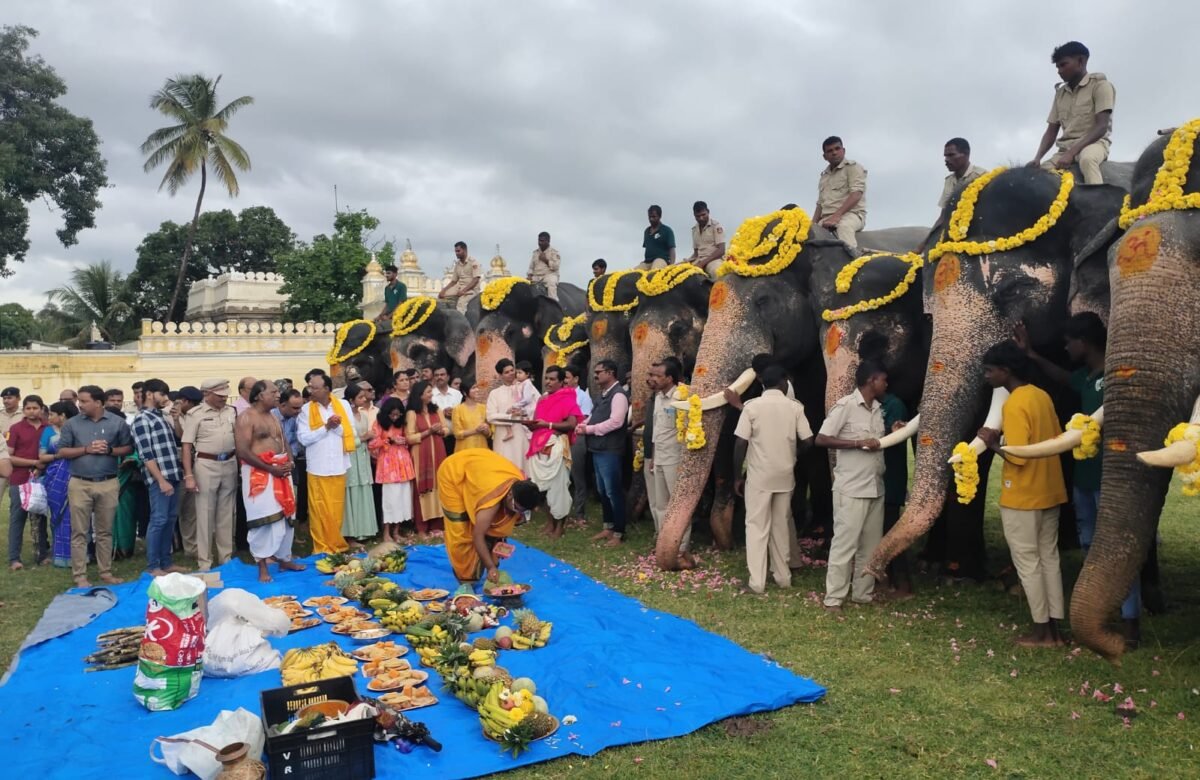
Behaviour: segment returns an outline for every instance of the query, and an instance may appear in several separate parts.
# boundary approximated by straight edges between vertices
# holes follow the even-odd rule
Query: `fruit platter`
[[[314,627],[322,623],[321,619],[310,617],[302,617],[299,616],[291,618],[289,633],[292,633]]]
[[[409,652],[409,648],[394,641],[386,640],[358,648],[351,653],[353,657],[361,661],[372,661],[396,658],[400,658]]]
[[[308,598],[301,604],[306,607],[317,608],[339,607],[349,602],[348,598],[339,596],[317,596]]]
[[[382,628],[380,624],[365,618],[352,618],[333,625],[331,629],[333,633],[342,636],[351,636],[358,633]]]
[[[449,591],[444,589],[423,588],[410,593],[411,598],[418,601],[434,601],[444,599],[449,595]]]
[[[412,686],[423,683],[430,677],[428,672],[409,669],[390,669],[386,668],[378,671],[370,680],[367,686],[369,690],[376,692],[397,690],[407,686]]]
[[[284,595],[272,596],[262,599],[263,603],[270,606],[279,608],[281,605],[297,601],[297,597],[293,595],[288,595]]]
[[[387,670],[408,671],[412,670],[411,663],[405,659],[392,657],[394,658],[383,658],[366,662],[361,670],[364,677],[368,678],[372,678]]]
[[[421,685],[405,686],[402,690],[384,694],[379,697],[379,701],[388,706],[400,711],[406,711],[434,705],[439,701],[429,690],[427,686]]]

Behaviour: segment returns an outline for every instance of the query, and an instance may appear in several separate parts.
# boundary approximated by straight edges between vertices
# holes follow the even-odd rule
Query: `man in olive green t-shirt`
[[[394,265],[389,265],[384,270],[387,283],[384,289],[384,307],[380,314],[376,317],[376,321],[389,320],[398,306],[407,300],[407,286],[398,279],[398,268]]]
[[[676,246],[675,236],[672,229],[661,222],[662,216],[662,208],[657,205],[651,205],[648,209],[648,227],[644,230],[643,247],[645,251],[643,262],[636,267],[640,270],[648,271],[661,269],[675,262]]]

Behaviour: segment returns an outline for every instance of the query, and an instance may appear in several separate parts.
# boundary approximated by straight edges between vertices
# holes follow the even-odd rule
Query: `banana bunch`
[[[311,647],[295,648],[287,651],[283,657],[281,665],[282,684],[289,686],[342,676],[351,676],[357,673],[358,665],[355,659],[345,653],[333,642]]]
[[[440,650],[438,646],[432,645],[424,645],[422,646],[416,646],[415,650],[420,660],[421,665],[428,668],[436,668],[436,661],[440,655]]]
[[[488,737],[498,742],[515,757],[528,748],[530,742],[545,737],[557,727],[557,721],[545,711],[535,705],[535,696],[528,690],[513,691],[498,682],[491,686],[477,710],[483,730]]]
[[[419,602],[411,601],[397,602],[390,598],[382,597],[369,600],[368,604],[374,611],[374,615],[379,619],[382,625],[398,633],[402,633],[410,626],[422,620],[425,616],[424,608]]]
[[[515,630],[510,634],[512,649],[525,650],[544,647],[549,641],[553,626],[552,622],[539,620],[531,610],[518,609],[513,614]]]
[[[439,623],[428,626],[418,623],[407,627],[405,637],[411,646],[418,649],[422,647],[432,647],[436,648],[450,638],[449,634]]]
[[[468,656],[469,663],[472,669],[487,666],[494,666],[496,660],[497,654],[495,650],[477,649],[471,651]]]
[[[381,571],[389,573],[401,573],[405,571],[407,562],[407,550],[403,548],[399,548],[377,559]]]

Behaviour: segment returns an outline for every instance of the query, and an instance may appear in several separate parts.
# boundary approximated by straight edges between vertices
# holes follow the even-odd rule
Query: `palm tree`
[[[233,197],[240,192],[235,170],[247,171],[252,167],[247,152],[237,143],[225,135],[229,120],[239,109],[254,102],[251,96],[241,96],[219,110],[216,91],[221,77],[210,80],[199,73],[168,79],[162,89],[151,96],[150,106],[177,123],[152,132],[141,146],[141,152],[150,155],[143,166],[147,173],[165,163],[169,165],[158,190],[166,187],[173,197],[198,168],[201,176],[200,189],[181,259],[175,287],[164,321],[169,319],[182,292],[207,182],[207,167],[211,164],[218,179]]]
[[[95,324],[106,341],[121,343],[136,338],[140,324],[132,322],[132,310],[126,302],[126,277],[114,268],[110,260],[103,260],[98,263],[73,269],[71,273],[71,282],[48,292],[49,305],[42,312],[50,317],[57,317],[66,343],[70,346],[80,347],[88,343],[91,324]]]

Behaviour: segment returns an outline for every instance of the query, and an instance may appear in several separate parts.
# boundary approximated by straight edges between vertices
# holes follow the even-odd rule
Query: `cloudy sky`
[[[31,46],[66,79],[68,108],[95,121],[111,179],[96,225],[68,250],[55,241],[56,218],[39,202],[32,204],[32,250],[13,277],[0,281],[0,299],[37,307],[73,266],[106,258],[131,271],[140,239],[163,221],[190,219],[196,185],[173,198],[157,190],[161,174],[143,174],[139,143],[164,120],[148,108],[148,97],[167,77],[184,73],[222,74],[221,102],[251,94],[256,103],[235,116],[229,131],[254,160],[236,200],[210,187],[205,209],[271,205],[302,239],[331,229],[336,184],[341,208],[365,208],[382,221],[379,238],[411,239],[426,271],[436,274],[452,260],[452,242],[462,239],[485,264],[498,244],[514,271],[523,273],[538,230],[549,230],[562,253],[567,281],[583,281],[596,256],[624,268],[638,261],[646,205],[660,203],[685,255],[690,253],[691,203],[703,198],[726,227],[790,201],[813,207],[823,137],[837,133],[869,172],[868,228],[931,223],[944,174],[940,153],[945,139],[961,134],[972,142],[974,161],[985,166],[1025,161],[1035,152],[1057,78],[1048,56],[1055,45],[1074,38],[1092,48],[1091,70],[1105,72],[1117,87],[1113,159],[1133,159],[1158,130],[1200,113],[1199,3],[1092,1],[1084,13],[1068,4],[1012,0],[1001,5],[963,2],[690,2],[429,0],[425,2],[331,2],[314,0],[167,2],[8,0],[4,22],[30,25],[42,33]]]

